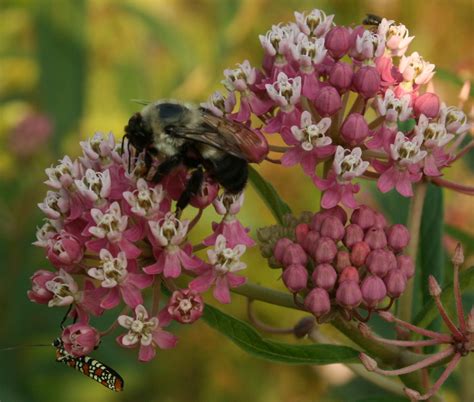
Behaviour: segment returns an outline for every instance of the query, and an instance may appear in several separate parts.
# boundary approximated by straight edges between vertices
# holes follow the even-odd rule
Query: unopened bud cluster
[[[286,286],[292,293],[301,295],[304,299],[304,307],[319,319],[327,318],[333,307],[337,306],[347,311],[351,317],[355,314],[354,309],[360,306],[370,311],[380,309],[383,304],[389,304],[403,293],[409,280],[414,274],[413,260],[402,252],[410,240],[409,232],[405,226],[398,224],[389,226],[383,215],[363,205],[353,212],[349,220],[345,211],[338,207],[316,213],[309,219],[307,212],[299,219],[287,219],[291,225],[268,228],[259,232],[262,252],[272,266],[283,268],[282,279]]]

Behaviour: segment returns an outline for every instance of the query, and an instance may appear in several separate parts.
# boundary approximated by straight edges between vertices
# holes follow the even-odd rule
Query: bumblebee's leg
[[[177,154],[162,162],[157,168],[157,169],[151,181],[155,183],[159,183],[162,179],[176,167],[182,163],[182,156],[181,154]]]
[[[183,209],[189,204],[191,198],[197,194],[201,187],[204,180],[204,173],[202,168],[199,168],[194,171],[189,179],[183,192],[177,202],[176,207],[176,216],[179,218]]]

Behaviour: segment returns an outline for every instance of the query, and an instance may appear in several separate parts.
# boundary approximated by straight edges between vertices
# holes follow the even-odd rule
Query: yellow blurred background
[[[130,115],[140,108],[132,99],[174,98],[198,102],[205,101],[214,90],[221,89],[222,71],[246,59],[257,67],[263,57],[258,35],[263,34],[274,24],[293,20],[293,11],[310,11],[314,6],[334,15],[337,24],[360,23],[368,11],[404,23],[415,37],[408,52],[416,51],[443,70],[433,79],[436,90],[448,104],[455,104],[463,80],[472,78],[474,55],[472,43],[474,15],[472,0],[437,0],[426,2],[383,0],[322,0],[318,1],[274,0],[89,0],[2,0],[0,7],[0,309],[0,348],[16,345],[50,342],[58,333],[58,324],[64,312],[30,303],[26,296],[30,277],[35,270],[49,267],[42,251],[31,245],[42,217],[36,206],[46,194],[44,170],[65,153],[75,157],[80,154],[79,140],[89,137],[96,131],[113,132],[119,139]],[[161,351],[152,363],[142,364],[136,360],[136,353],[118,348],[112,336],[105,340],[96,355],[122,374],[126,383],[123,394],[114,394],[55,362],[53,348],[25,348],[0,352],[0,402],[61,401],[67,402],[138,401],[269,402],[352,401],[374,394],[374,389],[342,366],[323,367],[289,366],[262,361],[246,354],[203,323],[199,322],[189,327],[173,327],[181,340],[175,350]],[[295,212],[317,209],[318,193],[298,168],[285,169],[264,163],[259,169],[262,175],[271,181]],[[54,123],[54,134],[47,143],[40,143],[29,151],[18,146],[14,134],[22,120],[34,113],[46,114]],[[473,234],[474,218],[471,198],[445,192],[445,220]],[[250,187],[241,219],[253,229],[273,223],[272,217]],[[254,281],[279,288],[278,272],[269,270],[255,247],[246,256],[248,276]],[[276,326],[293,325],[299,317],[292,311],[259,304],[258,311],[262,318]],[[447,173],[446,178],[474,185],[472,155],[469,163],[459,163]],[[245,320],[245,299],[233,294],[233,304],[224,310]],[[213,214],[208,210],[197,234],[201,237],[208,233]],[[454,379],[447,387],[451,400],[455,401],[458,385]],[[373,204],[370,190],[364,187],[359,198]],[[102,320],[102,328],[107,326],[111,316]],[[292,342],[291,337],[281,337],[283,341]]]

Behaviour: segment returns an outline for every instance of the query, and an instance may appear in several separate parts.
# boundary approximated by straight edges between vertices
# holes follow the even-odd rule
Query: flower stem
[[[295,331],[293,327],[287,328],[282,328],[274,327],[263,322],[257,317],[253,308],[252,307],[253,300],[247,298],[247,314],[251,323],[257,328],[262,331],[274,334],[291,334]]]
[[[416,264],[420,229],[424,202],[427,190],[427,183],[422,182],[415,185],[414,195],[411,202],[408,218],[408,227],[411,239],[407,249],[407,254],[412,257],[414,263]],[[409,322],[411,321],[414,287],[414,280],[408,282],[406,290],[399,300],[399,318],[404,321]]]

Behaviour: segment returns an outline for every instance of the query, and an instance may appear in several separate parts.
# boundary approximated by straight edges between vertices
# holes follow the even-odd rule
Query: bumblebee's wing
[[[237,122],[216,116],[205,110],[201,110],[202,124],[200,127],[191,129],[183,126],[177,126],[173,127],[173,135],[206,144],[214,147],[232,155],[251,162],[255,161],[253,155],[254,149],[261,145],[261,138],[254,132],[242,124]]]

